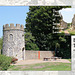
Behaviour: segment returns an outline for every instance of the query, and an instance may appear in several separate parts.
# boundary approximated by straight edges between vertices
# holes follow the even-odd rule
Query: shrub
[[[11,61],[12,58],[4,55],[0,55],[0,70],[7,70],[10,65]]]
[[[3,43],[3,38],[4,37],[0,38],[0,49],[2,49]]]

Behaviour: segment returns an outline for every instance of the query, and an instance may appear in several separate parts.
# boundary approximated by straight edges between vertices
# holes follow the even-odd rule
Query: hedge
[[[0,55],[0,70],[7,70],[10,65],[12,58],[4,55]]]

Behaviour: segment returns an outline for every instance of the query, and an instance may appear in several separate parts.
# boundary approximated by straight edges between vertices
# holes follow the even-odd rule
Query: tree
[[[25,28],[26,32],[31,32],[32,34],[32,36],[34,36],[36,40],[36,44],[37,44],[40,50],[51,50],[56,51],[59,47],[60,45],[61,47],[61,42],[62,42],[60,38],[58,37],[62,37],[62,41],[63,39],[65,44],[65,40],[67,40],[67,39],[56,33],[57,34],[53,34],[53,25],[54,27],[59,27],[57,25],[54,26],[54,24],[52,23],[60,23],[60,21],[62,17],[60,16],[57,17],[53,14],[59,15],[59,12],[53,12],[53,8],[55,11],[58,11],[63,8],[67,8],[67,6],[30,6],[29,8],[29,12],[27,13],[26,24],[26,30]],[[60,30],[58,29],[54,29],[55,32],[58,32]],[[53,20],[54,19],[56,20]]]
[[[60,40],[59,42],[60,44],[60,48],[57,49],[56,56],[60,56],[58,57],[62,56],[62,58],[71,58],[71,36],[64,36],[60,37],[61,42]]]
[[[0,51],[1,49],[0,53],[1,55],[2,51],[3,42],[3,38],[4,37],[0,38]]]
[[[26,50],[39,50],[38,46],[35,44],[35,39],[32,35],[32,34],[28,32],[26,33],[25,34],[25,46]]]
[[[30,7],[29,8],[29,12],[27,13],[28,15],[26,21],[26,29],[29,33],[30,31],[34,37],[35,37],[37,45],[38,45],[41,50],[49,50],[51,49],[50,45],[53,43],[50,41],[54,40],[53,37],[52,32],[53,30],[53,19],[56,18],[53,14],[53,9],[57,10],[58,12],[60,9],[67,7],[65,6],[56,6],[58,7],[54,6],[32,6]],[[57,20],[54,21],[56,24],[58,22],[59,24],[59,21],[61,18],[62,17],[58,17]],[[59,15],[59,13],[57,13],[59,12],[55,13]],[[56,36],[57,38],[57,33]],[[56,29],[55,31],[57,31]]]
[[[2,49],[3,43],[3,38],[0,38],[0,49]]]

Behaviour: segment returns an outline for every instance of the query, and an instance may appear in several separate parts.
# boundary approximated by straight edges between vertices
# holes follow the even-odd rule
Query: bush
[[[11,61],[12,58],[4,55],[0,55],[0,70],[7,70],[10,65]]]
[[[3,43],[3,38],[4,37],[0,38],[0,49],[2,49]]]

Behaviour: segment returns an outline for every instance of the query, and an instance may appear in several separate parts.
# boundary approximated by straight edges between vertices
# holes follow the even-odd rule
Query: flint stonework
[[[3,26],[3,53],[4,55],[14,57],[18,59],[18,60],[22,60],[26,58],[23,56],[26,56],[22,54],[25,54],[22,52],[25,52],[24,47],[25,49],[24,36],[24,28],[22,24],[20,27],[20,24],[16,24],[16,26],[13,25],[15,24],[10,24],[10,27],[9,24],[7,24]]]

